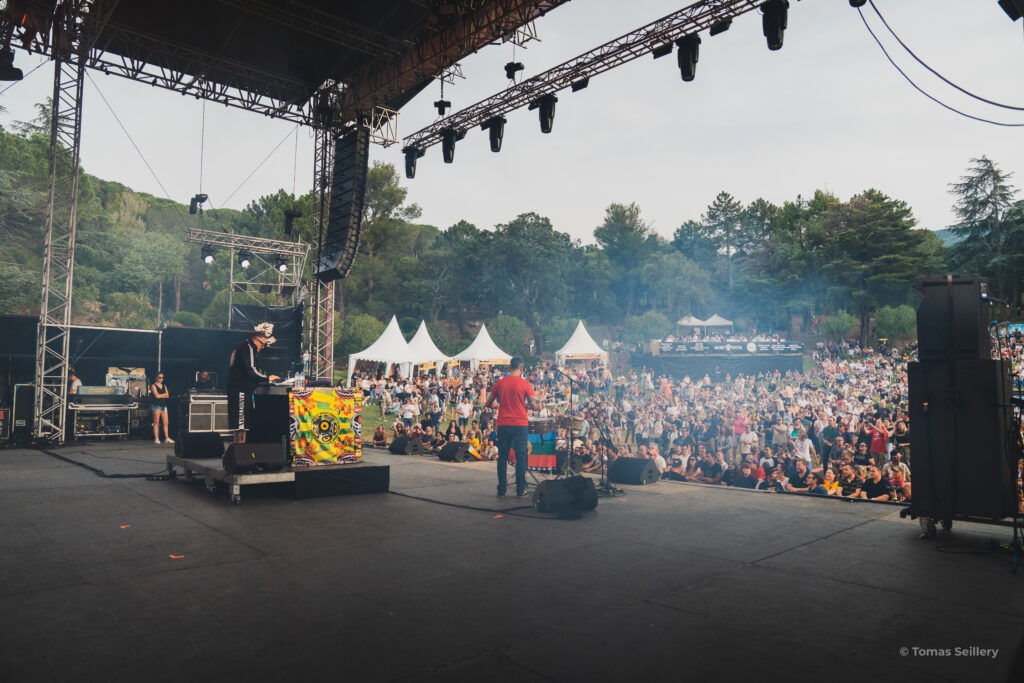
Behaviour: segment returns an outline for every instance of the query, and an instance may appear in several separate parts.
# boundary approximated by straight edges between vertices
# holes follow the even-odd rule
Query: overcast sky
[[[745,204],[760,197],[778,203],[825,189],[845,199],[871,186],[910,204],[921,227],[941,229],[953,221],[948,186],[966,172],[971,158],[987,155],[1024,187],[1024,128],[1002,127],[970,120],[940,107],[913,89],[891,65],[845,0],[793,0],[783,50],[768,51],[757,12],[739,17],[728,32],[703,40],[695,82],[682,83],[674,55],[657,60],[645,56],[597,77],[580,93],[560,92],[553,133],[541,134],[535,110],[509,113],[502,152],[490,153],[486,132],[474,128],[456,147],[454,164],[443,164],[439,145],[419,160],[416,179],[404,181],[410,200],[423,208],[422,222],[445,228],[463,219],[485,229],[531,211],[550,218],[555,228],[590,243],[609,203],[638,203],[643,219],[667,239],[683,221],[698,218],[719,191],[727,191]],[[254,199],[281,189],[305,194],[312,184],[312,134],[306,129],[213,103],[205,104],[205,144],[201,144],[204,106],[197,100],[116,77],[92,73],[84,94],[82,159],[87,172],[184,203],[200,189],[200,161],[203,157],[202,187],[215,207],[242,208]],[[874,0],[895,31],[920,58],[951,81],[989,100],[1024,108],[1024,22],[1011,22],[994,0]],[[535,22],[539,38],[524,49],[507,44],[491,46],[461,62],[466,79],[445,87],[445,96],[458,111],[506,88],[503,65],[512,60],[524,62],[528,78],[687,5],[666,0],[573,0]],[[1024,124],[1024,114],[971,100],[922,69],[896,44],[867,4],[862,12],[896,60],[925,91],[968,114],[1007,123]],[[34,118],[34,108],[52,91],[52,64],[28,74],[40,61],[19,51],[15,60],[27,77],[0,95],[0,124]],[[399,118],[399,136],[406,137],[437,120],[438,82],[405,107]],[[400,143],[386,148],[374,145],[370,157],[404,169]],[[159,179],[158,184],[115,119],[115,112]]]

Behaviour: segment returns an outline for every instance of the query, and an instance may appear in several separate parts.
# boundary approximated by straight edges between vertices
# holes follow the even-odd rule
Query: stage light
[[[582,79],[575,81],[571,83],[571,92],[577,92],[588,87],[590,79],[591,78],[587,77]]]
[[[657,59],[668,55],[672,53],[673,48],[673,44],[671,42],[655,47],[652,51],[652,55],[654,59]]]
[[[859,8],[866,4],[867,0],[849,0],[850,7]]]
[[[425,150],[413,146],[402,148],[402,152],[405,156],[405,173],[407,178],[411,179],[415,178],[417,159],[425,155]]]
[[[554,94],[547,94],[534,101],[529,105],[528,109],[539,109],[539,120],[542,133],[551,133],[556,108],[557,98]]]
[[[284,226],[283,230],[286,235],[291,235],[292,233],[295,219],[304,216],[301,211],[294,209],[286,209],[284,212]]]
[[[1024,14],[1024,0],[999,0],[998,3],[1010,19],[1013,21],[1020,19]]]
[[[514,80],[516,73],[525,69],[524,64],[519,62],[510,62],[506,63],[504,68],[505,70],[506,78],[510,80]]]
[[[245,251],[241,251],[238,255],[238,262],[241,268],[245,269],[249,267],[252,263],[253,257],[251,253]]]
[[[763,33],[767,41],[768,48],[773,51],[782,49],[784,33],[787,26],[787,21],[789,4],[789,0],[769,0],[761,5]]]
[[[201,248],[201,256],[204,263],[208,265],[214,263],[215,258],[213,248],[208,245],[203,245]]]
[[[283,273],[287,272],[288,268],[287,262],[283,256],[277,256],[275,260],[275,266],[279,272]]]
[[[507,121],[504,117],[498,116],[494,116],[481,124],[481,130],[489,130],[489,136],[490,148],[492,152],[499,152],[501,149],[503,137],[504,126]]]
[[[447,110],[447,109],[451,108],[451,102],[443,99],[434,102],[433,105],[437,110],[440,116],[444,116]]]
[[[0,81],[19,81],[23,79],[23,74],[22,70],[13,66],[14,56],[14,51],[10,49],[0,49]]]
[[[701,42],[699,35],[695,34],[690,34],[676,41],[678,48],[677,58],[682,80],[686,82],[694,80],[696,67],[699,55],[699,46]]]
[[[729,18],[712,25],[709,30],[709,35],[713,37],[729,30],[733,19]]]
[[[452,163],[454,159],[455,143],[465,137],[465,131],[461,131],[451,128],[449,128],[442,132],[442,143],[443,159],[444,163]]]
[[[195,215],[200,209],[202,204],[208,200],[208,195],[203,193],[198,193],[190,200],[189,213]]]

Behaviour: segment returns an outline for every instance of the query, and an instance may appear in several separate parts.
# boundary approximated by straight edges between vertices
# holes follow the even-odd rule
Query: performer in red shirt
[[[497,471],[498,477],[497,496],[502,497],[506,494],[507,480],[507,467],[510,448],[516,452],[516,491],[519,498],[528,496],[526,479],[527,465],[528,423],[527,407],[537,408],[537,395],[529,381],[522,377],[522,357],[513,357],[510,362],[510,373],[494,383],[484,408],[490,410],[496,401],[500,404],[497,419],[497,446],[498,450]]]

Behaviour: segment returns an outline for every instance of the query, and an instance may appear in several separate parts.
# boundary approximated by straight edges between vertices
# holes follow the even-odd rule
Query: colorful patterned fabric
[[[289,403],[291,420],[290,431],[293,466],[307,466],[357,462],[361,460],[361,421],[362,391],[349,389],[308,388],[292,390]]]

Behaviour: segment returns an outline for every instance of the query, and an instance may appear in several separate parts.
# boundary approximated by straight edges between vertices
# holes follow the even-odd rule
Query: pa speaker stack
[[[330,282],[347,276],[355,259],[359,245],[369,157],[369,129],[363,125],[358,125],[336,138],[329,212],[320,259],[315,275],[323,282]]]
[[[178,431],[174,445],[175,456],[195,459],[218,458],[224,455],[225,450],[222,437],[217,432],[194,432]]]
[[[993,358],[989,324],[991,309],[986,280],[976,276],[929,276],[917,278],[916,289],[923,295],[917,313],[919,362],[908,363],[909,410],[914,438],[912,450],[913,492],[911,511],[918,516],[948,521],[957,516],[1000,519],[1013,515],[1016,506],[1010,430],[1012,422],[1012,395],[1008,364]]]
[[[659,480],[660,474],[653,460],[642,458],[630,458],[620,457],[610,464],[607,475],[610,482],[623,484],[640,485],[652,484]]]
[[[545,480],[539,484],[534,494],[534,507],[537,512],[567,515],[575,515],[581,512],[595,509],[597,505],[597,496],[595,487],[592,479],[581,475],[571,477]]]
[[[424,451],[420,440],[406,436],[399,436],[394,439],[388,447],[390,452],[397,455],[405,455],[420,454]]]

